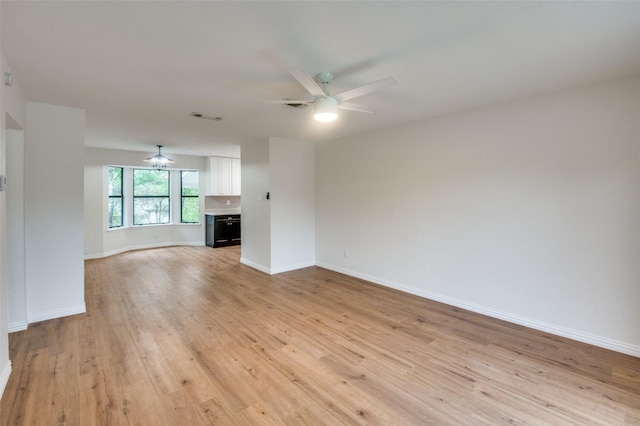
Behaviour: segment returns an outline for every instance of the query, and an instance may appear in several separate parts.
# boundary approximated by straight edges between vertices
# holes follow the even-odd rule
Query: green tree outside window
[[[181,223],[199,223],[200,214],[199,207],[199,171],[185,171],[184,169],[181,173]]]
[[[138,225],[159,224],[170,223],[170,179],[169,170],[133,169],[133,224]]]

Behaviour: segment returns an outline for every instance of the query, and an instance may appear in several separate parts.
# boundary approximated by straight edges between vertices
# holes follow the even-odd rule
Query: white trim
[[[90,254],[86,254],[84,257],[85,260],[102,258],[130,251],[147,249],[167,247],[176,246],[203,246],[206,244],[200,240],[195,242],[181,242],[177,243],[173,242],[163,243],[147,244],[122,248],[114,250],[107,252]]]
[[[173,223],[168,223],[151,224],[135,225],[125,225],[117,227],[110,228],[106,227],[105,232],[109,233],[110,232],[115,232],[128,230],[141,229],[146,229],[156,227],[161,227],[184,226],[200,226],[206,223],[202,222],[194,222],[196,223],[188,222],[181,222]]]
[[[28,323],[25,321],[14,321],[16,322],[9,323],[8,326],[8,332],[10,333],[27,330],[26,329],[28,328]]]
[[[271,275],[285,272],[304,268],[312,266],[316,266],[314,261],[309,261],[311,262],[304,262],[296,264],[286,265],[286,266],[273,269],[271,269]]]
[[[81,305],[73,306],[41,312],[34,314],[28,315],[28,322],[31,323],[53,319],[68,316],[79,314],[82,314],[86,312],[86,306],[84,303]]]
[[[240,263],[248,266],[258,270],[267,274],[271,275],[271,271],[269,268],[251,261],[241,257],[240,262]]]
[[[97,259],[105,257],[108,257],[103,253],[96,253],[92,254],[85,254],[84,256],[84,260]]]
[[[440,294],[411,287],[345,268],[317,261],[317,266],[358,278],[377,284],[436,301],[492,317],[571,339],[640,358],[640,346],[635,345],[565,327],[550,323],[498,310]]]
[[[12,369],[11,360],[8,360],[7,364],[4,367],[1,374],[0,375],[0,400],[2,396],[7,384],[11,374]]]

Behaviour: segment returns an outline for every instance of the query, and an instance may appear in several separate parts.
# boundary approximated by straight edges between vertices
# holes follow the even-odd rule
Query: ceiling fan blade
[[[308,105],[313,104],[314,100],[306,100],[288,99],[285,99],[281,100],[259,100],[256,102],[275,104],[304,104]]]
[[[392,77],[388,77],[377,81],[357,88],[352,89],[335,96],[340,102],[349,100],[378,90],[386,87],[394,85],[399,83]]]
[[[325,97],[326,95],[322,89],[311,75],[303,68],[297,68],[289,71],[292,76],[312,95],[315,97]]]
[[[375,111],[374,109],[366,106],[361,105],[348,102],[343,102],[338,105],[339,110],[340,109],[354,111],[368,113],[374,113]]]

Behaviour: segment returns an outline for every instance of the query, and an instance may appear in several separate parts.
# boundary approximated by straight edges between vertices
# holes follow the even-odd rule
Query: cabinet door
[[[229,239],[229,226],[227,221],[220,219],[216,218],[215,224],[214,239],[214,247],[216,247],[228,245]]]
[[[228,231],[228,237],[231,244],[239,244],[241,240],[241,224],[239,220],[231,222],[230,223]]]
[[[232,195],[231,177],[232,165],[231,163],[232,159],[223,157],[209,157],[209,178],[208,182],[207,195]]]
[[[231,158],[224,158],[220,157],[218,160],[218,195],[231,195]]]
[[[208,157],[207,168],[206,193],[209,196],[214,195],[218,195],[218,168],[218,157]]]
[[[237,158],[231,158],[231,191],[232,195],[236,195],[241,196],[241,160]]]

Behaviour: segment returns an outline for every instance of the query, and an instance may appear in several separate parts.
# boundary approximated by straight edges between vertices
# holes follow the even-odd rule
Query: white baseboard
[[[42,321],[74,315],[78,314],[82,314],[86,312],[86,306],[83,302],[83,304],[79,305],[46,311],[34,313],[28,315],[28,322],[31,323]]]
[[[596,335],[541,321],[507,312],[502,311],[439,294],[411,287],[341,267],[317,261],[317,266],[358,278],[377,284],[436,301],[513,323],[596,346],[637,357],[640,357],[640,346],[635,345]]]
[[[269,268],[265,266],[251,261],[244,258],[240,258],[240,263],[244,264],[267,274],[272,275],[289,271],[295,270],[312,266],[315,266],[315,262],[313,261],[296,264],[287,265],[282,267],[274,268]]]
[[[258,270],[267,274],[271,275],[271,269],[263,265],[253,262],[247,259],[241,257],[240,262],[240,263],[248,266]]]
[[[158,248],[176,246],[203,246],[206,244],[202,241],[196,241],[192,242],[181,242],[177,243],[173,242],[169,243],[163,243],[147,244],[135,246],[130,246],[109,251],[108,252],[87,254],[83,256],[85,260],[103,258],[130,251],[146,249]]]
[[[94,253],[90,254],[85,254],[84,256],[84,260],[97,259],[101,258],[106,257],[104,253]]]
[[[11,362],[12,361],[8,360],[6,365],[3,367],[1,372],[0,373],[0,399],[1,399],[4,391],[8,382],[12,369]]]
[[[272,268],[271,271],[271,275],[285,272],[304,268],[308,267],[315,266],[315,261],[311,261],[309,262],[304,262],[296,264],[287,265],[282,267],[276,268]]]
[[[25,321],[14,321],[16,322],[9,323],[8,326],[8,332],[10,333],[27,330],[26,329],[28,328],[28,323]]]

